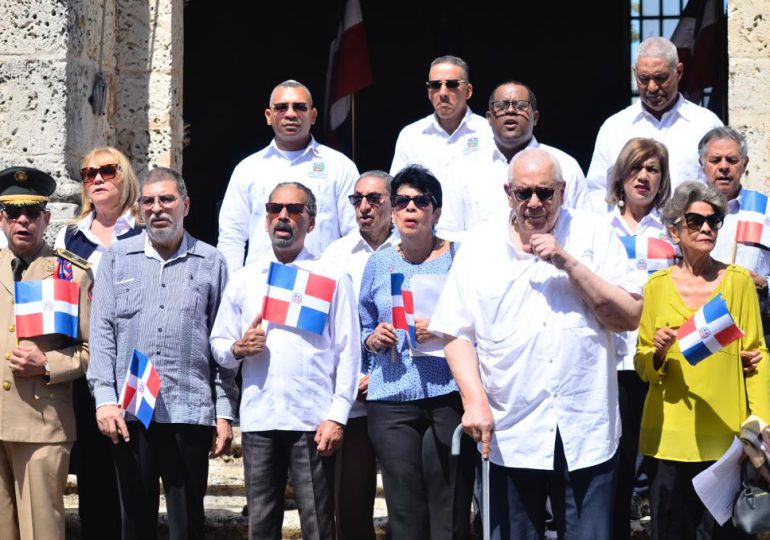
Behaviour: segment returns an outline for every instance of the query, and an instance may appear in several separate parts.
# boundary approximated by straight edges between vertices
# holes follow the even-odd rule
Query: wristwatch
[[[50,370],[48,362],[46,361],[44,365],[44,370],[43,377],[47,383],[50,381]]]
[[[235,343],[232,344],[230,351],[235,359],[237,360],[241,360],[245,357],[241,355],[238,355],[235,351]]]

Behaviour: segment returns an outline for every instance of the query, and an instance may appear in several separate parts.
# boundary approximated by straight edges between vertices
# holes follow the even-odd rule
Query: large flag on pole
[[[61,279],[46,279],[37,281],[15,282],[15,305],[16,333],[19,338],[25,338],[57,333],[66,335],[73,338],[78,337],[79,287],[78,283]]]
[[[152,362],[138,350],[134,349],[120,397],[120,403],[123,410],[132,414],[143,423],[147,430],[151,421],[160,389],[161,380]]]
[[[372,74],[362,15],[359,0],[346,0],[343,16],[339,26],[337,37],[330,45],[326,89],[327,116],[326,114],[327,136],[332,139],[332,145],[339,147],[339,137],[335,133],[346,121],[351,114],[352,95],[372,84]]]
[[[678,329],[677,338],[681,352],[690,365],[695,365],[709,356],[717,352],[731,343],[744,336],[744,333],[735,323],[721,294],[720,293],[701,308]]]
[[[770,204],[767,196],[758,192],[742,188],[739,200],[740,209],[737,215],[737,228],[735,241],[741,243],[747,243],[758,244],[770,250]]]

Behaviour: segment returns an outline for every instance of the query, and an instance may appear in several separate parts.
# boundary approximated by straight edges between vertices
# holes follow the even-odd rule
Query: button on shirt
[[[103,255],[97,276],[91,315],[90,359],[87,376],[97,406],[117,403],[134,348],[151,359],[161,378],[161,386],[153,418],[155,422],[214,425],[216,418],[233,419],[237,390],[234,381],[235,372],[222,369],[213,361],[209,347],[209,335],[227,278],[226,262],[215,248],[186,234],[177,253],[165,262],[147,241],[146,233],[113,244]]]
[[[265,351],[238,361],[230,351],[234,342],[240,339],[261,311],[267,288],[267,275],[271,261],[277,261],[274,256],[248,265],[234,274],[227,288],[211,334],[211,347],[217,362],[227,368],[236,368],[242,360],[243,387],[240,412],[240,422],[242,431],[288,430],[293,431],[314,431],[327,418],[345,425],[356,393],[361,363],[360,331],[353,291],[349,276],[337,273],[303,249],[290,266],[337,279],[337,287],[332,301],[326,326],[322,335],[263,320],[261,325],[266,334]]]
[[[732,264],[732,250],[737,231],[738,212],[740,211],[740,197],[728,201],[728,210],[722,227],[718,233],[716,244],[711,254],[713,258],[726,264]],[[750,244],[737,243],[734,263],[770,280],[770,250]]]
[[[270,145],[240,162],[234,170],[227,188],[220,212],[218,249],[224,254],[231,272],[243,266],[245,243],[249,243],[246,264],[272,256],[272,248],[269,238],[265,233],[265,205],[271,192],[279,182],[300,182],[311,190],[316,197],[318,209],[314,229],[305,240],[307,250],[319,256],[330,243],[356,227],[355,212],[347,197],[354,189],[354,185],[359,175],[355,164],[342,154],[317,142],[311,137],[310,143],[300,155],[291,159],[277,148],[274,139]]]
[[[489,222],[472,232],[458,253],[430,325],[431,330],[477,343],[480,374],[496,424],[491,446],[491,461],[507,467],[552,470],[557,428],[560,432],[569,471],[586,468],[609,460],[616,452],[620,430],[617,399],[616,361],[611,332],[603,328],[584,303],[565,273],[537,257],[520,251],[513,245],[509,221]],[[636,294],[641,293],[641,284],[629,279],[625,251],[616,235],[607,227],[606,218],[562,208],[553,234],[560,245],[603,279]]]
[[[504,220],[511,210],[503,186],[508,183],[510,163],[493,143],[492,146],[476,153],[471,158],[454,161],[448,172],[446,181],[442,183],[444,198],[441,218],[436,226],[440,237],[462,241],[465,232],[490,219]],[[561,150],[539,143],[533,136],[526,148],[540,148],[548,152],[559,162],[565,183],[566,182],[563,207],[585,210],[588,204],[586,182],[582,171],[576,160]]]
[[[697,180],[705,183],[705,176],[699,164],[697,145],[704,134],[713,128],[722,126],[722,122],[711,111],[687,101],[683,96],[679,95],[678,100],[672,109],[663,114],[660,121],[644,109],[642,103],[638,101],[607,119],[601,127],[597,135],[594,152],[587,176],[588,190],[607,192],[609,175],[621,150],[628,140],[635,137],[651,138],[665,144],[668,150],[672,193],[678,185],[686,181]]]
[[[469,107],[457,129],[450,135],[439,123],[436,116],[432,114],[409,125],[402,129],[397,140],[394,157],[389,174],[394,175],[407,165],[418,164],[428,169],[443,184],[451,161],[456,158],[462,158],[494,146],[491,128],[484,117],[472,113]]]

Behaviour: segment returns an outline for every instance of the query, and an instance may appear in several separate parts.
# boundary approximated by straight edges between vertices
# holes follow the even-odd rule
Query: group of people
[[[749,413],[770,420],[770,380],[760,307],[767,299],[770,251],[759,245],[734,242],[748,153],[745,137],[677,93],[682,70],[673,43],[653,37],[640,44],[634,70],[641,99],[603,123],[587,177],[571,156],[534,138],[539,112],[533,89],[513,79],[493,88],[484,119],[466,104],[473,91],[466,62],[455,56],[440,56],[430,65],[426,90],[434,112],[401,130],[390,172],[359,172],[346,156],[316,142],[310,132],[317,115],[309,89],[293,79],[275,86],[264,114],[275,135],[269,146],[243,160],[234,170],[221,205],[217,248],[192,237],[183,227],[191,202],[182,176],[167,167],[152,168],[139,183],[126,156],[110,146],[85,155],[81,168],[83,208],[80,218],[59,232],[53,250],[43,241],[55,180],[40,170],[16,166],[0,172],[0,224],[9,244],[0,254],[0,299],[6,307],[6,352],[0,401],[0,528],[12,538],[64,538],[63,496],[69,465],[77,475],[82,538],[146,539],[157,535],[159,480],[163,482],[171,538],[203,538],[208,462],[228,449],[236,420],[241,427],[250,538],[280,539],[289,472],[304,539],[375,539],[372,517],[379,463],[393,539],[468,539],[477,465],[481,456],[490,459],[491,538],[543,538],[547,503],[560,536],[590,539],[630,538],[629,512],[639,453],[647,457],[653,538],[737,538],[732,525],[719,526],[697,497],[690,480],[724,453]],[[70,280],[79,290],[76,332],[16,333],[22,301],[18,282]],[[694,366],[686,361],[676,339],[678,327],[719,294],[744,336]],[[151,360],[161,380],[149,428],[121,408],[120,394],[137,353]],[[315,275],[335,282],[318,332],[293,323],[316,284]],[[630,239],[667,242],[673,254],[663,270],[651,274],[625,247]],[[277,264],[289,269],[284,321],[265,313],[270,279]],[[452,435],[460,423],[466,432],[457,457],[451,454]]]

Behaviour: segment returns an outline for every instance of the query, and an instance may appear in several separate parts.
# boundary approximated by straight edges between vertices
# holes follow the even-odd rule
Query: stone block
[[[35,55],[59,57],[64,57],[67,52],[67,22],[68,2],[61,0],[14,0],[10,2],[4,2],[0,19],[0,50],[7,55],[23,55],[30,56]]]
[[[747,167],[744,183],[750,188],[759,190],[770,194],[770,114],[759,115],[749,112],[737,111],[730,114],[730,125],[742,133],[746,137],[749,148],[750,161]]]
[[[728,85],[728,99],[731,115],[733,111],[753,112],[762,115],[770,114],[770,74],[770,58],[756,58],[752,59],[738,58],[731,58],[730,63]]]
[[[742,1],[728,3],[728,37],[730,56],[734,58],[751,57],[758,57],[765,58],[770,56],[770,2],[766,1],[754,2]]]

